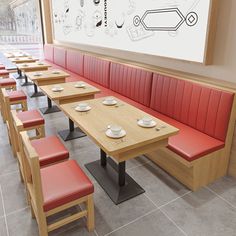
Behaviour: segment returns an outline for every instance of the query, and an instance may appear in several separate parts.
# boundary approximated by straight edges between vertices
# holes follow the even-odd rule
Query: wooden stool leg
[[[22,104],[22,111],[27,111],[28,110],[27,101],[23,101]]]
[[[48,236],[48,229],[45,215],[41,215],[40,212],[38,216],[38,221],[39,235],[42,236]]]
[[[89,232],[93,231],[94,229],[94,208],[93,195],[89,195],[87,201],[87,228]]]

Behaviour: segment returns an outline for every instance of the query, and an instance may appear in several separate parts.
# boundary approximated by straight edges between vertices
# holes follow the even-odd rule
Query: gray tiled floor
[[[146,191],[146,193],[123,203],[117,206],[113,203],[102,189],[84,167],[85,164],[99,158],[99,148],[88,137],[64,143],[70,151],[71,158],[76,159],[94,183],[95,187],[95,209],[96,225],[94,233],[87,233],[85,220],[76,221],[51,233],[52,236],[60,235],[71,236],[77,235],[88,236],[102,236],[106,235],[117,236],[179,236],[183,235],[196,236],[203,236],[207,235],[220,236],[222,235],[227,236],[236,235],[236,179],[226,177],[219,180],[209,186],[194,193],[191,192],[177,181],[144,157],[140,157],[127,163],[128,172]],[[31,218],[30,211],[26,203],[24,187],[20,180],[16,160],[12,155],[8,142],[6,129],[0,118],[0,236],[38,236],[38,231],[36,221]],[[68,127],[68,121],[64,114],[60,112],[45,116],[47,135],[54,134],[58,131]],[[46,106],[46,100],[44,96],[41,98],[29,99],[29,108],[37,108]],[[33,87],[25,88],[26,92],[32,91]]]

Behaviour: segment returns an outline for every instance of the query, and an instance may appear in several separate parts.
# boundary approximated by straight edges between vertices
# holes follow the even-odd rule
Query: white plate
[[[148,125],[144,124],[143,121],[144,120],[140,120],[137,122],[139,126],[147,128],[152,128],[156,126],[158,124],[154,121],[150,121],[152,122]]]
[[[126,131],[122,129],[120,133],[121,134],[116,135],[112,133],[110,129],[109,128],[106,132],[106,134],[108,137],[116,139],[124,137],[126,135]]]
[[[52,91],[55,92],[60,92],[64,90],[64,88],[52,88]]]
[[[86,112],[92,109],[91,108],[90,105],[89,107],[88,105],[86,109],[82,109],[77,106],[75,109],[76,111],[81,112]]]
[[[75,84],[74,87],[77,88],[85,88],[86,86],[86,84]]]
[[[43,74],[41,73],[35,73],[34,76],[41,76]]]
[[[117,101],[115,100],[114,99],[112,103],[110,103],[105,100],[101,103],[105,104],[103,105],[112,106],[117,104]]]
[[[60,71],[52,71],[52,74],[60,74]]]

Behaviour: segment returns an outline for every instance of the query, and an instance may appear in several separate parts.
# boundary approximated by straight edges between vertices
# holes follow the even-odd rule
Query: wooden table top
[[[27,72],[25,73],[28,78],[33,81],[46,80],[56,79],[69,77],[71,75],[61,70],[45,70],[47,71],[43,70],[45,71],[37,71],[37,73],[41,73],[42,74],[38,76],[37,77],[36,72]],[[57,71],[61,73],[58,74],[54,74],[53,71]]]
[[[18,51],[14,51],[16,52],[8,52],[4,53],[4,56],[8,58],[21,57],[31,56],[30,55],[30,54],[24,52]]]
[[[52,66],[48,64],[43,62],[43,64],[42,64],[38,62],[34,62],[32,63],[23,63],[17,64],[18,69],[22,70],[23,71],[39,70],[42,69],[42,70],[47,69]]]
[[[25,63],[29,62],[27,63],[34,62],[35,62],[39,60],[39,59],[29,56],[30,57],[17,57],[9,58],[10,61],[14,63],[18,63],[16,64],[21,63]]]
[[[97,88],[89,84],[82,81],[79,81],[75,82],[69,82],[61,84],[40,86],[40,89],[52,100],[58,100],[67,99],[75,97],[84,97],[95,94],[100,93],[100,90]],[[60,92],[54,92],[53,93],[52,88],[56,86],[58,86],[64,88],[64,90]],[[83,82],[86,86],[85,88],[76,88],[75,85],[79,82]]]
[[[101,103],[105,98],[95,99],[86,101],[92,109],[88,112],[78,112],[74,109],[78,103],[73,103],[65,104],[60,106],[61,110],[83,130],[87,135],[91,137],[100,148],[119,162],[141,155],[154,150],[155,146],[158,148],[158,144],[165,140],[164,146],[166,146],[169,137],[178,133],[178,129],[148,114],[141,110],[118,99],[115,99],[119,102],[117,106],[106,106]],[[106,136],[105,132],[110,124],[115,124],[121,126],[127,133],[125,137],[121,139],[112,139]],[[157,127],[161,128],[158,132],[155,128],[143,128],[137,125],[137,120],[146,116],[151,117],[157,122]]]

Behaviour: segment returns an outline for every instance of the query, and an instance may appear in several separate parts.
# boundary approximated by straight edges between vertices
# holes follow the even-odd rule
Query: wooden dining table
[[[87,112],[79,112],[75,110],[76,103],[70,103],[61,105],[61,110],[85,133],[101,148],[100,156],[100,160],[96,160],[85,165],[86,167],[109,196],[115,204],[118,204],[143,193],[145,190],[126,173],[126,161],[153,151],[157,149],[168,145],[168,138],[178,133],[178,129],[156,118],[151,116],[143,111],[119,99],[115,98],[118,102],[115,106],[107,106],[102,103],[105,98],[97,98],[99,99],[88,100],[87,102],[91,108],[91,110]],[[126,136],[121,138],[115,139],[111,138],[106,135],[106,132],[112,124],[120,125],[126,132]],[[156,126],[152,128],[145,128],[141,127],[136,123],[145,116],[151,117],[156,122]]]
[[[14,51],[10,52],[5,52],[4,55],[5,57],[10,58],[19,57],[23,57],[30,56],[30,54],[22,51]]]
[[[69,82],[60,84],[56,84],[57,87],[63,88],[63,90],[59,92],[54,92],[53,89],[55,86],[55,84],[40,86],[41,91],[47,96],[50,101],[54,101],[57,105],[59,107],[63,104],[71,103],[72,102],[77,102],[92,99],[94,99],[95,95],[101,92],[100,91],[99,89],[89,84],[82,81],[77,81],[75,82]],[[78,138],[84,137],[85,135],[79,128],[75,128],[74,123],[70,118],[69,120],[69,129],[60,131],[58,133],[64,141],[67,141],[72,140]],[[80,83],[83,83],[84,85],[85,86],[81,87],[76,86]],[[40,110],[42,111],[41,112],[45,114],[45,108]],[[50,107],[47,108],[50,109]]]
[[[27,57],[17,57],[9,58],[10,61],[16,64],[26,63],[30,63],[38,61],[39,59],[29,56]]]
[[[65,83],[66,78],[70,76],[68,73],[61,70],[43,70],[45,71],[27,72],[25,74],[29,80],[30,79],[33,82],[34,86],[34,93],[29,97],[37,97],[44,96],[44,93],[39,91],[38,90],[38,86],[49,85],[54,84]]]
[[[52,66],[44,62],[34,62],[32,63],[24,63],[16,64],[18,69],[18,73],[20,77],[25,79],[25,82],[20,85],[23,86],[27,86],[35,84],[33,83],[28,81],[28,77],[26,76],[25,75],[26,72],[32,72],[48,70],[48,69]],[[24,76],[22,76],[22,73],[24,73]]]

